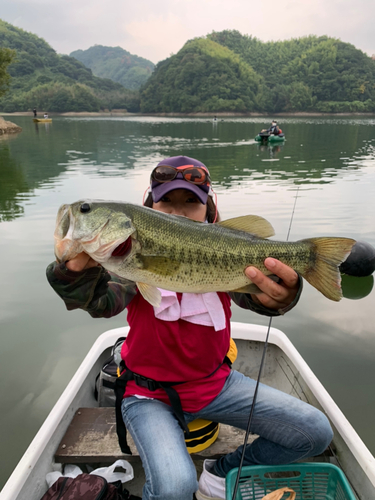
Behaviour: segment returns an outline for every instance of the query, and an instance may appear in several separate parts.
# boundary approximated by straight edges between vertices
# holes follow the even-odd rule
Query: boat
[[[52,118],[34,118],[33,121],[35,123],[48,123],[52,122]]]
[[[284,333],[276,328],[271,328],[267,350],[266,363],[262,374],[261,381],[308,402],[325,412],[330,421],[334,431],[334,437],[331,445],[322,456],[314,457],[310,462],[339,467],[359,500],[375,500],[375,459],[333,400]],[[45,478],[47,473],[62,468],[55,458],[59,449],[66,450],[66,431],[70,429],[76,413],[82,418],[82,407],[92,411],[98,406],[93,389],[96,377],[109,355],[111,348],[119,337],[126,337],[129,327],[108,330],[99,336],[61,396],[53,408],[0,493],[0,500],[40,500],[47,488]],[[257,377],[267,332],[266,326],[232,322],[232,336],[237,344],[238,354],[234,367],[253,378]],[[144,480],[141,463],[137,463],[134,456],[122,455],[123,460],[134,460],[134,479],[124,485],[133,495],[140,495]],[[219,436],[214,444],[202,452],[209,456],[210,450],[222,442],[220,426]],[[93,447],[98,446],[99,441],[95,437]],[[333,497],[346,499],[346,497]],[[297,500],[302,498],[297,495]]]
[[[269,132],[263,132],[265,133],[260,133],[255,137],[255,141],[259,142],[276,143],[284,142],[285,140],[285,134],[282,133],[277,135],[271,134],[267,133]]]

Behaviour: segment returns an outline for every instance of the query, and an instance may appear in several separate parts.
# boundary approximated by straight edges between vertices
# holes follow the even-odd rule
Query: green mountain
[[[177,54],[157,64],[154,72],[141,90],[141,110],[145,112],[205,112],[237,111],[284,112],[307,111],[330,112],[375,112],[375,61],[352,45],[333,38],[312,36],[280,42],[262,42],[255,38],[241,34],[237,31],[226,30],[187,42]]]
[[[141,112],[180,112],[184,113],[193,112],[245,111],[258,110],[257,95],[259,91],[260,78],[246,62],[231,50],[217,43],[205,38],[199,38],[190,41],[175,55],[157,64],[155,70],[141,92]]]
[[[137,111],[139,107],[139,98],[137,92],[127,89],[109,79],[99,78],[93,75],[91,71],[74,58],[63,55],[58,55],[43,39],[0,20],[0,47],[16,50],[16,58],[8,67],[8,72],[11,76],[10,89],[0,100],[0,110],[4,112],[24,111],[36,108],[41,111],[59,112],[72,111],[98,111],[102,109],[124,108],[130,111]]]
[[[155,65],[149,60],[131,54],[125,50],[119,47],[108,47],[100,45],[96,45],[86,50],[78,50],[71,53],[69,57],[73,57],[82,63],[87,67],[90,68],[95,76],[108,78],[123,85],[125,87],[129,89],[137,90],[147,81],[154,69]]]
[[[42,39],[0,20],[0,48],[15,50],[17,56],[6,69],[11,76],[10,90],[0,98],[0,111],[7,112],[31,110],[35,107],[40,111],[95,111],[118,108],[149,113],[245,112],[261,112],[274,113],[306,111],[329,112],[375,112],[375,61],[352,45],[333,38],[312,36],[278,42],[262,42],[256,38],[229,30],[217,32],[188,41],[178,53],[157,64],[154,70],[151,62],[130,54],[119,47],[94,46],[86,51],[72,52],[75,57],[59,55]],[[93,75],[93,71],[110,76],[111,79]],[[113,79],[118,79],[132,89],[125,87]],[[80,57],[92,70],[75,58]]]
[[[212,33],[209,38],[227,47],[245,60],[262,77],[270,96],[273,108],[277,107],[283,110],[292,110],[313,108],[318,111],[375,111],[375,61],[352,45],[335,38],[310,36],[284,41],[264,43],[250,36],[243,36],[237,31],[227,30],[219,33]]]

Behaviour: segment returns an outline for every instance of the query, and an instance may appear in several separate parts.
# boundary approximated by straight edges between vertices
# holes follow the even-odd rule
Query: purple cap
[[[173,181],[163,183],[159,183],[153,180],[151,182],[151,188],[152,198],[155,203],[159,202],[162,197],[169,192],[176,189],[185,189],[190,191],[195,194],[202,204],[206,204],[210,188],[209,184],[196,185],[184,180],[184,179],[181,173],[180,176],[176,177]],[[184,156],[175,156],[163,160],[156,166],[168,166],[176,168],[182,167],[197,166],[203,167],[207,172],[209,174],[207,167],[203,163],[196,159]]]

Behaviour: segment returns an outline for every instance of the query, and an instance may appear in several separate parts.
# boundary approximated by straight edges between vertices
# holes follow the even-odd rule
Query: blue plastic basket
[[[235,500],[260,500],[267,494],[280,488],[287,487],[293,489],[296,493],[296,500],[357,500],[343,472],[337,467],[328,463],[300,463],[298,464],[279,466],[250,466],[242,468],[240,479]],[[233,495],[238,472],[237,468],[230,471],[226,478],[226,500],[232,500]],[[289,494],[287,492],[282,498],[288,498]]]

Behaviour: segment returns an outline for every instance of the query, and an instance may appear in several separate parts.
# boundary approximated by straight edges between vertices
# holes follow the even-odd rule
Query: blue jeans
[[[193,494],[198,488],[197,477],[195,467],[187,451],[182,430],[173,414],[171,407],[157,400],[131,397],[123,399],[122,412],[125,425],[132,436],[141,457],[146,476],[146,483],[143,490],[142,500],[192,500]],[[325,415],[315,408],[300,400],[270,387],[260,384],[252,420],[251,432],[260,436],[246,447],[244,465],[270,465],[290,463],[322,453],[331,441],[333,434],[329,423]],[[247,427],[256,381],[232,370],[220,394],[208,405],[197,413],[184,413],[188,423],[197,418],[203,418],[243,429]],[[238,467],[243,446],[240,446],[237,450],[219,459],[215,466],[215,473],[222,478],[234,467]]]

